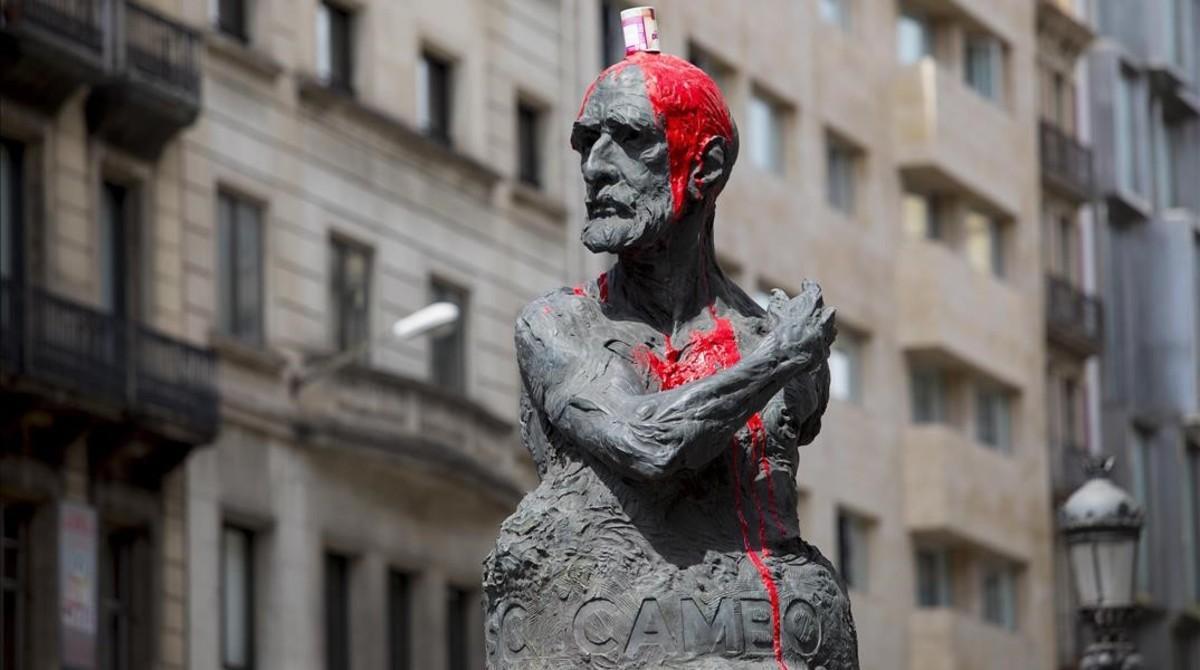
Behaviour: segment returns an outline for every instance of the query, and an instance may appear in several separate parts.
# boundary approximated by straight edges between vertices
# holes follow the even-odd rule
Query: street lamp
[[[408,339],[446,327],[458,320],[460,312],[458,306],[449,302],[438,302],[429,305],[413,313],[394,322],[388,331],[380,337],[365,339],[346,350],[311,368],[293,369],[288,374],[287,383],[289,392],[294,398],[308,385],[335,372],[357,360],[370,348],[375,340],[388,336],[398,340]]]
[[[1114,461],[1110,458],[1088,464],[1089,480],[1070,496],[1060,511],[1061,528],[1067,547],[1070,568],[1074,578],[1081,616],[1095,630],[1094,640],[1088,647],[1080,664],[1080,670],[1139,670],[1142,666],[1141,658],[1127,636],[1126,629],[1134,620],[1137,610],[1134,595],[1137,549],[1143,518],[1142,509],[1132,497],[1113,483],[1108,476]]]

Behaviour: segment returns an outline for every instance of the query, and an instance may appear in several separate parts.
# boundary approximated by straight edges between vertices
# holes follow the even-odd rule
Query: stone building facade
[[[95,64],[84,59],[95,40],[35,8],[90,7],[96,3],[5,0],[3,35],[38,67],[61,64],[47,91],[32,96],[34,76],[3,79],[5,178],[20,186],[20,257],[22,296],[45,293],[154,330],[196,365],[180,365],[161,352],[127,364],[133,379],[114,408],[93,408],[92,365],[51,380],[28,379],[38,364],[4,369],[4,510],[83,504],[116,529],[109,507],[139,499],[150,589],[131,638],[162,668],[468,668],[482,664],[479,567],[499,524],[534,478],[519,444],[511,322],[530,296],[596,275],[605,265],[577,244],[582,207],[578,165],[565,140],[585,87],[613,54],[616,3],[593,0],[142,1],[157,20],[129,28],[130,0],[105,0]],[[752,4],[665,0],[657,4],[665,51],[687,56],[718,79],[739,125],[743,150],[718,214],[717,244],[724,268],[752,293],[816,278],[840,313],[832,400],[820,438],[801,453],[801,530],[838,563],[850,584],[865,668],[1050,668],[1056,657],[1048,413],[1042,181],[1039,177],[1039,20],[1046,2],[961,0],[764,0]],[[466,318],[452,331],[401,343],[382,336],[358,364],[291,393],[287,378],[437,298],[458,301]],[[24,581],[31,626],[19,633],[38,669],[58,666],[57,608]],[[212,402],[214,419],[144,404],[136,371],[198,370],[176,381],[193,409]],[[55,582],[62,512],[22,525],[33,578]],[[141,487],[110,505],[110,479]],[[22,343],[45,340],[24,324]],[[1082,199],[1062,190],[1070,214]]]
[[[1103,451],[1116,457],[1118,481],[1147,508],[1135,588],[1146,610],[1136,640],[1148,667],[1191,668],[1200,664],[1200,438],[1196,416],[1200,413],[1200,4],[1192,0],[1157,0],[1137,5],[1101,0],[1092,5],[1096,39],[1087,56],[1088,104],[1096,162],[1098,268],[1105,315],[1101,381]]]

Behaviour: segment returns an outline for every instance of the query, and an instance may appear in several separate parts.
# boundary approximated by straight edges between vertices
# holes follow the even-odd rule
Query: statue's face
[[[573,148],[580,153],[586,190],[587,221],[582,234],[582,242],[590,251],[618,253],[647,246],[665,234],[673,217],[670,170],[667,140],[646,94],[642,71],[639,67],[625,67],[596,84],[573,128],[571,140]]]

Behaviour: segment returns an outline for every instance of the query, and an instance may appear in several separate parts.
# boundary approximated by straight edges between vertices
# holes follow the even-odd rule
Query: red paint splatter
[[[691,333],[688,346],[683,353],[672,345],[670,337],[665,335],[663,357],[648,349],[639,351],[639,357],[658,380],[663,391],[712,375],[719,370],[735,365],[740,359],[735,332],[729,320],[717,316],[715,307],[710,305],[709,311],[714,321],[714,327],[708,331],[695,330]],[[773,651],[778,665],[782,670],[788,670],[783,655],[778,588],[765,562],[769,554],[766,537],[766,521],[757,492],[752,489],[753,501],[759,524],[759,549],[755,550],[751,543],[749,525],[744,514],[741,498],[741,478],[738,463],[739,442],[736,435],[731,444],[731,467],[735,512],[739,521],[745,552],[758,573],[769,598],[772,614]],[[746,424],[750,438],[752,459],[757,458],[767,481],[769,508],[782,539],[786,535],[776,509],[769,461],[766,455],[766,436],[760,414],[754,413]]]
[[[604,70],[588,88],[580,108],[580,117],[597,84],[608,77],[614,76],[629,66],[637,65],[642,71],[648,99],[661,121],[667,139],[673,211],[677,217],[683,212],[688,178],[693,168],[700,160],[705,147],[713,138],[720,137],[732,143],[734,135],[732,118],[719,88],[707,73],[685,60],[668,54],[638,52]]]
[[[599,293],[599,298],[602,303],[607,303],[608,299],[608,283],[607,272],[606,272],[599,275],[597,281]]]
[[[573,295],[583,297],[587,295],[585,288],[581,285],[577,285],[572,288]]]

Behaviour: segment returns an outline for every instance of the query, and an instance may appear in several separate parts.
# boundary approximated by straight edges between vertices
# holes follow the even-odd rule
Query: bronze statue
[[[802,539],[797,523],[795,474],[799,447],[815,438],[829,394],[828,350],[835,336],[833,310],[823,305],[820,289],[809,281],[794,299],[775,290],[765,311],[726,276],[715,261],[712,235],[717,197],[729,177],[739,149],[736,128],[717,86],[701,70],[676,57],[640,51],[602,73],[588,92],[570,140],[581,156],[588,221],[581,238],[590,251],[616,253],[617,263],[593,283],[551,292],[527,305],[516,324],[516,345],[523,382],[522,433],[542,481],[505,523],[484,572],[488,668],[775,668],[845,670],[858,668],[856,634],[844,586],[828,560]]]

